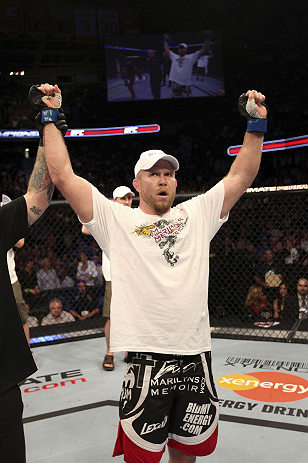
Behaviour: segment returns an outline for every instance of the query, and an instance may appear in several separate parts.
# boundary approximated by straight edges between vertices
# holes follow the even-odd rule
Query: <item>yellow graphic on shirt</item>
[[[144,235],[151,236],[151,229],[155,227],[155,226],[153,223],[152,225],[145,226],[147,225],[142,225],[138,227],[137,228],[133,233],[135,233],[139,236]]]
[[[179,260],[179,256],[175,254],[175,253],[172,249],[175,245],[177,237],[185,226],[186,226],[188,218],[184,220],[183,218],[179,218],[174,221],[162,219],[150,225],[145,225],[137,226],[135,230],[131,233],[135,233],[139,236],[144,236],[148,237],[153,238],[155,242],[159,244],[160,249],[163,249],[163,254],[167,262],[172,266]]]

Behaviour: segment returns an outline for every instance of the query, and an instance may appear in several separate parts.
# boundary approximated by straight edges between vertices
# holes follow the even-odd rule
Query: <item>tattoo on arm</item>
[[[34,204],[30,209],[32,213],[33,212],[35,215],[39,215],[41,213],[41,209],[36,207]]]
[[[47,205],[50,203],[54,189],[54,186],[52,182],[50,177],[46,160],[43,146],[39,146],[38,150],[35,164],[30,178],[28,188],[28,192],[34,192],[38,194],[45,192],[46,194]],[[38,216],[42,214],[42,209],[37,205],[31,205],[30,210],[34,215]],[[29,224],[33,223],[35,219],[29,217]]]

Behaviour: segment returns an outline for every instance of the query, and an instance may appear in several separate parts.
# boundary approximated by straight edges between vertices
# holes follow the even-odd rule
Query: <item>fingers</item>
[[[61,105],[61,97],[59,97],[59,99],[54,96],[56,94],[61,95],[61,91],[56,83],[54,86],[47,83],[44,84],[42,84],[37,88],[46,96],[42,97],[42,98],[45,104],[50,108],[56,109],[60,107]]]
[[[254,99],[256,104],[259,105],[265,100],[265,96],[262,93],[255,90],[250,90],[246,92],[246,96],[247,96],[249,101],[253,99]]]
[[[54,87],[54,92],[57,93],[61,94],[61,90],[59,88],[57,84],[55,84]]]
[[[61,90],[59,88],[57,84],[53,85],[51,85],[47,83],[43,84],[41,84],[38,88],[39,90],[47,96],[53,96],[55,92],[61,94]]]
[[[55,90],[54,91],[54,86],[47,83],[43,84],[41,84],[38,88],[39,90],[47,96],[52,96],[54,94]]]

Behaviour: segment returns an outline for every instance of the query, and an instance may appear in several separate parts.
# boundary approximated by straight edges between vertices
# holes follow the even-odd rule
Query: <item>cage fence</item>
[[[308,191],[304,189],[279,191],[254,191],[244,194],[232,210],[229,219],[212,240],[209,252],[209,296],[208,300],[212,337],[308,343]],[[75,213],[66,201],[53,201],[43,216],[32,227],[23,247],[15,250],[16,269],[25,300],[29,308],[29,326],[32,346],[104,335],[105,320],[102,315],[105,287],[101,266],[101,250],[93,238],[81,232],[81,225]],[[49,314],[50,302],[56,299],[62,303],[62,312],[71,316],[59,324]],[[176,203],[189,199],[193,194],[176,196]],[[91,277],[81,270],[90,265],[93,271]],[[133,207],[138,204],[135,197]]]

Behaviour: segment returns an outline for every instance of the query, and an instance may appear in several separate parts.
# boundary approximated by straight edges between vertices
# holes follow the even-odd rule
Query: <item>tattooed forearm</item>
[[[36,160],[33,171],[29,181],[28,192],[35,191],[39,193],[45,190],[47,196],[48,202],[50,202],[54,188],[54,186],[51,180],[48,169],[47,164],[44,153],[44,147],[39,146]]]
[[[54,185],[51,180],[46,161],[43,146],[39,146],[35,164],[29,182],[27,194],[28,208],[28,222],[30,227],[42,214],[48,206],[52,197],[54,189]]]

